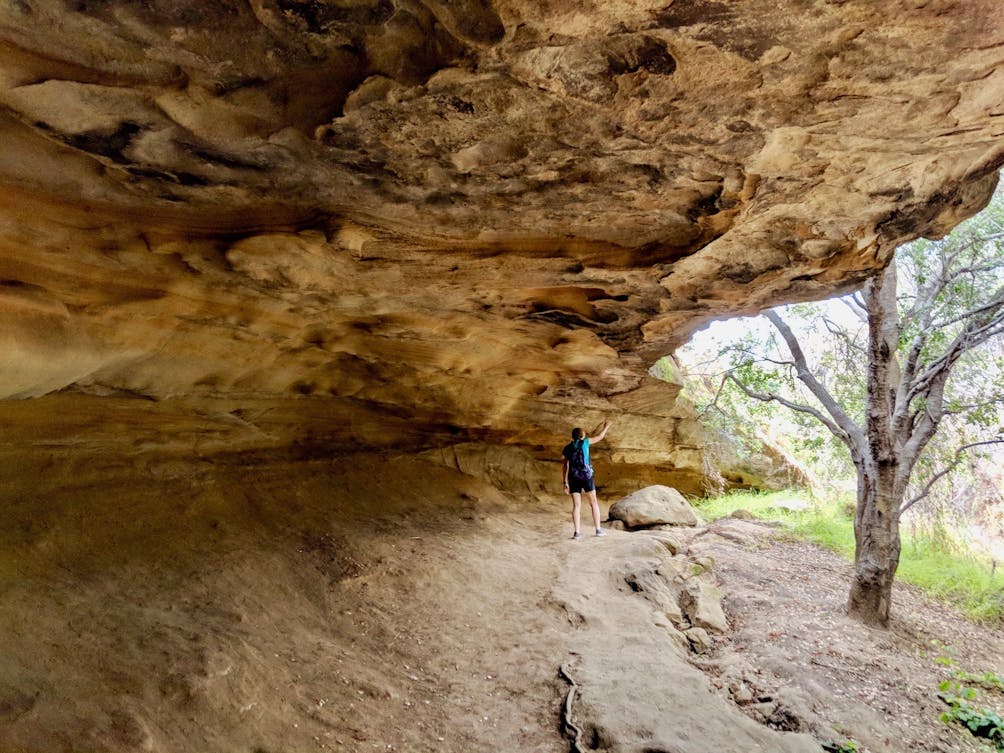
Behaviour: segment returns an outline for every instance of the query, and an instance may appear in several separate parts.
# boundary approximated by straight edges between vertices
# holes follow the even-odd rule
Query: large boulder
[[[674,488],[655,484],[635,492],[614,503],[609,510],[610,519],[623,521],[628,529],[643,528],[659,525],[694,526],[699,524],[699,518],[684,497]]]

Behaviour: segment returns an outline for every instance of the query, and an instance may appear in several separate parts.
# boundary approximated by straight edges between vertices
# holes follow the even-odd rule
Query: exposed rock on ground
[[[593,541],[570,549],[567,566],[562,569],[555,591],[577,628],[570,670],[579,685],[577,718],[583,730],[584,749],[636,753],[658,750],[693,753],[717,750],[726,753],[743,753],[753,750],[819,753],[819,745],[808,735],[780,734],[750,720],[731,703],[713,693],[707,677],[688,663],[688,640],[681,641],[658,596],[659,590],[645,592],[649,599],[617,597],[619,586],[634,573],[688,567],[683,558],[675,558],[655,539],[644,533],[612,532],[603,542]]]

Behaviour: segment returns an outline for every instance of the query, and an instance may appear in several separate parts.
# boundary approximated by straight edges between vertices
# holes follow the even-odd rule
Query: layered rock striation
[[[568,426],[618,414],[615,450],[599,458],[639,484],[661,482],[694,489],[702,476],[701,437],[673,388],[648,377],[648,367],[711,319],[850,289],[881,265],[901,240],[941,234],[986,202],[1004,158],[1004,25],[996,0],[772,2],[521,2],[517,0],[258,0],[110,2],[106,0],[17,0],[0,5],[0,354],[0,394],[6,453],[100,452],[252,452],[278,446],[320,453],[343,447],[429,449],[485,442],[522,447],[532,457],[553,457]]]

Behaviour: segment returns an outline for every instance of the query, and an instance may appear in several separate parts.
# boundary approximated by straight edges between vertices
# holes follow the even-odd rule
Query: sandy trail
[[[558,523],[554,514],[513,515],[512,501],[469,476],[409,461],[358,460],[348,471],[325,464],[209,471],[203,478],[129,484],[129,488],[64,490],[63,509],[50,499],[51,514],[33,517],[28,503],[9,506],[0,610],[0,668],[0,751],[237,751],[331,750],[488,751],[504,740],[519,750],[548,752],[567,749],[555,726],[561,685],[555,675],[566,620],[549,598],[562,551],[555,545]]]

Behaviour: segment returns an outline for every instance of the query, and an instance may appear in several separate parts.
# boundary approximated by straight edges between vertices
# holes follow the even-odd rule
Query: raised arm
[[[604,420],[594,431],[590,433],[589,438],[590,444],[595,444],[604,438],[611,424],[610,420]]]

